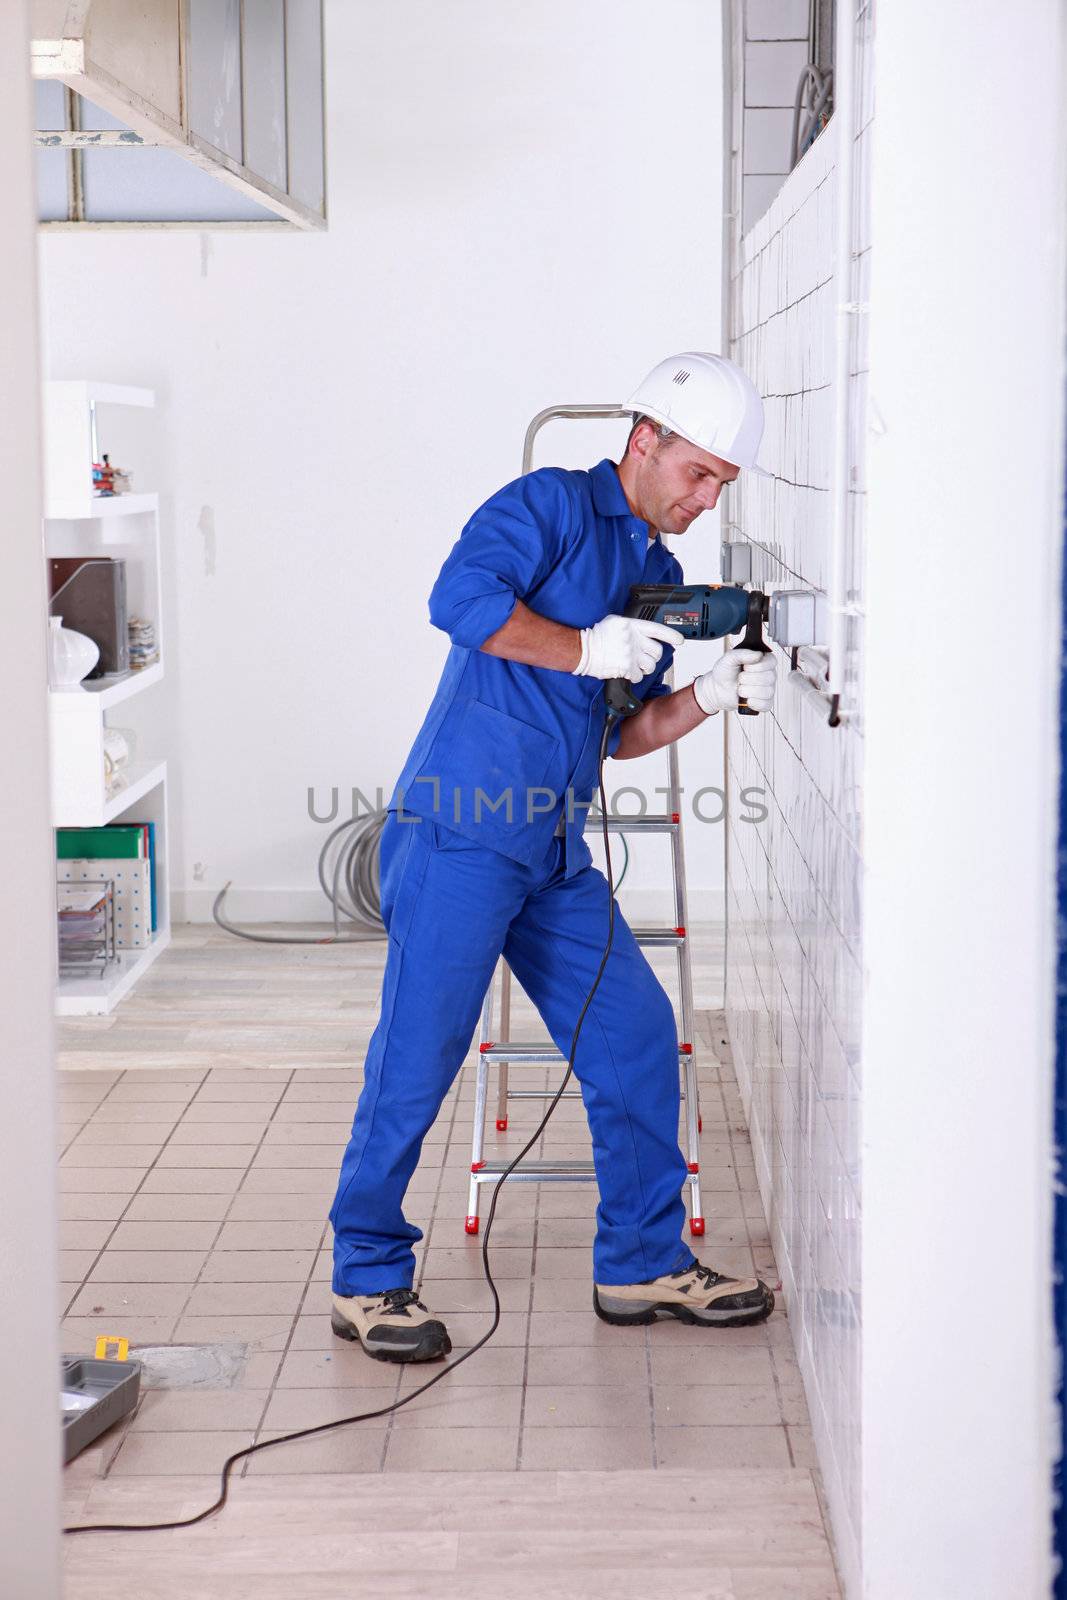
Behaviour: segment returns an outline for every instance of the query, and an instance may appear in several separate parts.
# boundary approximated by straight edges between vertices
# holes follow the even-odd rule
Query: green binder
[[[98,828],[61,828],[56,830],[57,859],[97,859],[136,858],[142,855],[143,826],[112,825]]]

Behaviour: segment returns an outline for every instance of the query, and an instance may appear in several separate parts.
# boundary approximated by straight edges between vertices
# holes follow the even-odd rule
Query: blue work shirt
[[[631,514],[614,462],[606,458],[588,472],[543,467],[505,486],[474,513],[445,562],[429,598],[430,620],[453,641],[434,697],[388,804],[403,817],[430,818],[528,866],[543,862],[561,816],[565,826],[565,873],[569,878],[592,858],[581,834],[597,779],[597,758],[606,715],[603,680],[504,659],[482,652],[481,645],[506,623],[519,599],[536,613],[577,629],[591,626],[608,614],[624,612],[632,584],[682,582],[682,568],[657,537],[649,540],[647,523]],[[674,656],[667,645],[655,670],[634,687],[642,701],[671,691],[661,681]],[[614,754],[620,732],[614,729],[607,749]]]

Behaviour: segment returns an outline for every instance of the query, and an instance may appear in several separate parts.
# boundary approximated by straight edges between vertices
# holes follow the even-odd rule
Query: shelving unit
[[[107,1015],[169,943],[167,767],[151,700],[143,704],[139,698],[162,681],[165,669],[157,493],[142,492],[100,497],[92,493],[91,467],[105,447],[106,418],[97,408],[155,406],[151,389],[74,380],[45,384],[46,482],[44,536],[46,557],[107,556],[125,560],[129,614],[153,620],[160,660],[143,669],[105,676],[72,690],[49,690],[52,779],[52,822],[55,827],[92,827],[125,820],[155,823],[157,927],[149,947],[123,952],[102,976],[63,977],[59,979],[56,1008],[59,1015]],[[103,745],[109,714],[118,707],[137,711],[138,759],[127,770],[123,787],[109,797],[105,787]]]

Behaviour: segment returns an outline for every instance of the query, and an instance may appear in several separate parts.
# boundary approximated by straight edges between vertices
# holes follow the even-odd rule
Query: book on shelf
[[[148,821],[111,824],[96,828],[61,828],[56,830],[57,876],[62,883],[104,877],[114,881],[116,943],[121,948],[143,948],[157,929],[156,836],[155,822]]]

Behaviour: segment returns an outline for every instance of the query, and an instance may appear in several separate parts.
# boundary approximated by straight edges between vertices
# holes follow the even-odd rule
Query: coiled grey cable
[[[317,945],[365,942],[386,938],[380,912],[379,840],[387,812],[378,811],[352,818],[334,828],[323,844],[317,867],[319,883],[332,908],[334,935],[290,933],[259,933],[230,922],[222,911],[232,880],[227,880],[216,897],[211,911],[216,924],[231,935],[255,942]],[[629,848],[623,836],[623,866],[614,890],[621,888],[629,866]],[[342,917],[355,925],[347,931],[342,931]]]

